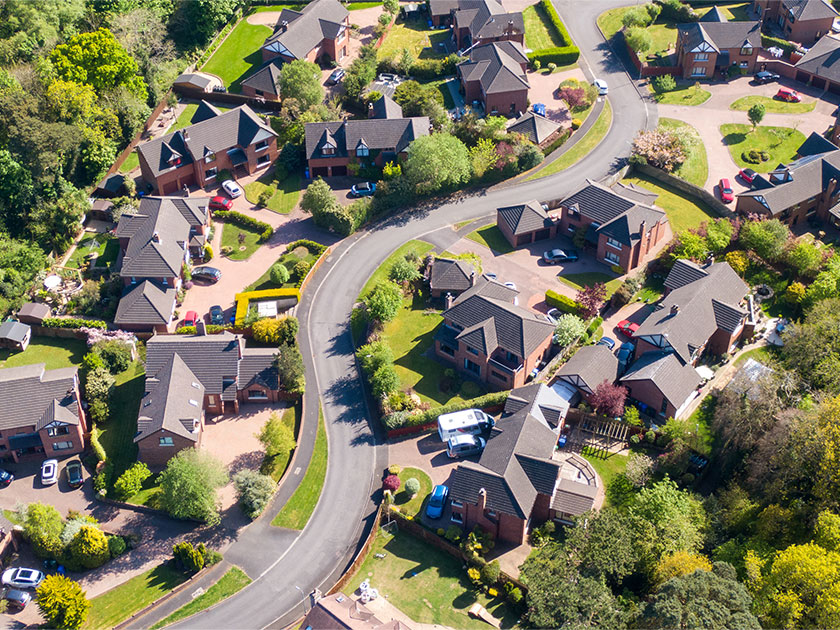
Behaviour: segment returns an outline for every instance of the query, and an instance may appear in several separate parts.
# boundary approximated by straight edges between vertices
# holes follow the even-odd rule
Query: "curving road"
[[[583,53],[581,63],[590,78],[594,76],[608,80],[614,124],[603,142],[576,165],[553,176],[516,185],[500,186],[454,202],[394,217],[340,243],[319,271],[297,312],[308,334],[300,341],[307,364],[307,414],[303,424],[306,440],[314,440],[319,394],[322,401],[328,436],[329,462],[325,486],[319,503],[306,528],[300,533],[270,527],[266,518],[249,527],[226,554],[226,560],[244,566],[255,582],[223,603],[183,622],[178,627],[201,628],[280,628],[300,617],[304,607],[300,594],[319,587],[326,591],[346,569],[371,525],[376,506],[373,498],[380,485],[380,473],[387,461],[387,449],[370,418],[353,357],[348,315],[365,281],[391,252],[405,242],[443,229],[436,241],[454,234],[447,225],[492,214],[497,207],[535,199],[557,198],[572,191],[587,178],[598,179],[615,170],[619,158],[628,156],[631,141],[638,130],[655,123],[655,107],[643,99],[597,29],[596,18],[603,10],[628,4],[628,0],[552,0]]]

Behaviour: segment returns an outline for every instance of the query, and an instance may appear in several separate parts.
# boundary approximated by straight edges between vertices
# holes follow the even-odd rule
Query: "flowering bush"
[[[401,483],[399,477],[396,475],[391,474],[386,477],[383,483],[383,487],[388,490],[395,492],[400,488]]]
[[[683,144],[679,137],[673,133],[659,130],[641,131],[632,144],[632,154],[641,157],[650,165],[671,172],[685,161],[686,156]]]

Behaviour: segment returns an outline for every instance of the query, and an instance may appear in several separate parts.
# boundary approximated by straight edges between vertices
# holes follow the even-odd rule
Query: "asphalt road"
[[[638,130],[655,123],[655,105],[645,102],[597,29],[596,18],[605,9],[628,4],[628,0],[553,0],[581,51],[586,75],[608,81],[614,122],[604,142],[573,167],[550,177],[511,186],[501,185],[455,202],[403,213],[373,226],[340,243],[317,274],[298,310],[304,332],[302,349],[307,365],[307,415],[302,426],[311,440],[317,423],[317,397],[320,393],[328,433],[329,463],[325,487],[317,507],[304,532],[272,531],[266,520],[253,524],[225,555],[232,562],[242,564],[255,582],[223,603],[176,626],[187,628],[245,628],[282,627],[298,618],[304,609],[300,594],[318,587],[325,591],[347,567],[372,523],[382,471],[387,460],[387,448],[367,410],[353,356],[348,316],[364,283],[383,260],[401,244],[454,223],[489,215],[498,207],[535,199],[542,200],[564,196],[582,184],[586,178],[599,179],[616,170],[629,152],[631,142]]]

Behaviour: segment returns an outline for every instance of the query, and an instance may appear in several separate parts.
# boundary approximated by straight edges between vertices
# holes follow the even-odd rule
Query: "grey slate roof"
[[[667,216],[665,212],[658,209],[640,205],[634,205],[629,209],[597,229],[597,233],[603,233],[625,245],[632,246],[641,239],[641,226],[644,222],[646,230],[658,223],[667,221]]]
[[[354,156],[356,149],[362,141],[370,150],[391,150],[397,153],[404,152],[415,138],[429,134],[429,117],[413,117],[411,118],[351,120],[335,122],[305,123],[306,159]],[[321,148],[328,140],[336,146],[335,155],[322,155]]]
[[[504,222],[515,236],[532,232],[549,227],[553,224],[539,202],[535,200],[531,200],[522,204],[498,208],[497,215],[500,221]]]
[[[18,318],[30,318],[36,321],[41,321],[51,315],[51,309],[49,305],[42,303],[37,303],[27,302],[22,305],[17,314]]]
[[[18,343],[24,342],[23,341],[31,330],[29,325],[16,321],[5,321],[0,326],[0,339],[4,339]]]
[[[470,59],[457,65],[458,72],[465,82],[479,81],[485,94],[501,93],[529,89],[529,83],[526,75],[521,66],[522,63],[527,63],[527,58],[521,45],[516,42],[508,41],[500,41],[477,46],[470,51]]]
[[[837,150],[839,148],[817,132],[812,132],[797,150],[797,157],[803,157],[825,153]]]
[[[586,184],[576,191],[562,200],[560,205],[565,208],[575,209],[583,215],[602,225],[605,224],[636,205],[635,201],[625,198],[608,188],[594,181],[587,180]]]
[[[839,14],[830,4],[821,0],[783,0],[783,7],[791,11],[797,20],[804,20],[823,19],[831,17],[835,17]]]
[[[35,426],[35,430],[39,430],[55,420],[68,424],[79,424],[79,408],[74,394],[77,382],[77,368],[67,368],[46,370],[44,363],[0,369],[0,430],[19,429]]]
[[[244,148],[262,141],[269,141],[278,136],[248,105],[243,105],[148,142],[138,145],[137,150],[150,167],[152,176],[156,177],[177,166],[170,163],[170,158],[180,158],[180,166],[202,159],[208,153],[222,152],[235,148]]]
[[[135,443],[161,430],[167,431],[196,442],[201,434],[193,428],[201,421],[205,388],[178,354],[174,354],[157,372],[146,378],[145,393],[141,400],[138,418],[138,431],[134,438]]]
[[[222,114],[223,112],[207,101],[201,100],[195,112],[190,120],[190,124],[196,124],[216,117]]]
[[[695,369],[688,363],[684,364],[671,352],[650,351],[643,354],[630,366],[626,374],[619,379],[622,383],[642,381],[650,381],[676,409],[680,407],[701,383],[702,379]]]
[[[122,215],[116,231],[117,238],[129,238],[120,273],[122,277],[148,278],[179,277],[185,257],[185,247],[190,235],[190,224],[175,204],[170,204],[159,198],[151,198],[147,204],[141,203],[136,212]]]
[[[470,276],[476,272],[472,264],[465,260],[442,258],[435,258],[431,264],[430,283],[430,288],[433,290],[462,292],[468,289],[472,286]]]
[[[703,268],[692,261],[685,259],[677,259],[665,280],[664,285],[667,289],[671,290],[682,287],[695,281],[708,276],[708,272]]]
[[[502,283],[494,279],[488,278],[484,273],[476,280],[476,284],[456,298],[454,305],[474,295],[477,295],[510,303],[512,304],[518,294],[518,290],[507,287]]]
[[[708,12],[699,19],[699,22],[703,23],[708,22],[727,22],[728,20],[721,10],[717,6],[713,6]]]
[[[510,415],[526,409],[529,414],[553,428],[557,428],[565,417],[569,408],[569,403],[558,395],[554,390],[541,383],[533,383],[511,390],[506,400],[503,415]]]
[[[597,493],[597,485],[580,483],[573,480],[561,478],[558,482],[550,507],[555,511],[575,515],[583,514],[592,509]]]
[[[813,46],[795,65],[797,69],[806,71],[818,77],[823,77],[836,82],[840,82],[840,40],[830,35],[826,35],[816,42]]]
[[[631,182],[624,183],[618,182],[610,188],[614,192],[625,198],[632,200],[643,205],[653,206],[658,198],[658,194],[635,184]]]
[[[138,284],[127,287],[119,303],[114,320],[117,325],[160,325],[169,323],[173,312],[177,293],[174,287],[160,287],[156,282],[145,280]]]
[[[682,41],[684,50],[689,51],[705,42],[719,52],[729,49],[740,49],[746,45],[758,50],[761,45],[760,23],[756,21],[739,21],[737,22],[699,22],[677,25],[678,33],[678,41]]]
[[[483,39],[489,39],[499,37],[507,33],[513,34],[524,33],[524,19],[521,13],[508,13],[498,0],[459,0],[455,2],[436,0],[431,3],[431,10],[433,15],[442,15],[447,14],[454,10],[454,22],[460,28],[468,28],[473,42]]]
[[[598,345],[585,346],[578,350],[560,369],[556,377],[580,388],[583,386],[593,393],[599,384],[605,381],[613,383],[618,375],[618,359],[606,346]],[[582,385],[578,385],[578,381],[582,381]]]
[[[239,389],[244,389],[253,384],[261,385],[274,390],[279,389],[279,375],[274,363],[277,352],[274,348],[245,348],[239,367]]]
[[[266,93],[272,94],[276,96],[280,96],[280,91],[277,84],[280,76],[280,70],[282,66],[282,62],[276,59],[267,62],[259,69],[247,78],[242,81],[241,85]]]
[[[178,76],[172,83],[176,85],[186,85],[193,86],[200,89],[205,89],[212,81],[212,79],[204,74],[194,73],[185,73]]]
[[[375,119],[399,119],[403,118],[403,112],[401,106],[397,104],[394,100],[387,95],[383,94],[381,97],[371,104],[372,116]]]
[[[561,128],[561,125],[545,117],[531,111],[525,113],[520,117],[511,125],[506,130],[511,133],[520,133],[536,144],[540,144]]]
[[[321,44],[324,39],[336,39],[345,20],[349,14],[348,10],[338,0],[312,0],[300,12],[285,8],[281,12],[275,27],[275,32],[264,41],[263,48],[272,44],[277,43],[283,46],[295,59],[303,59],[311,51]],[[284,21],[288,26],[283,26]]]

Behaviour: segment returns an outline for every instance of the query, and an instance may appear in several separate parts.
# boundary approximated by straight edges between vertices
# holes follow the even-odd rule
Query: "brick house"
[[[572,238],[577,231],[585,231],[586,248],[593,251],[597,260],[610,266],[619,265],[626,273],[636,269],[652,256],[657,247],[669,234],[667,214],[652,205],[656,195],[634,186],[617,185],[611,189],[588,179],[584,186],[560,202],[561,216],[557,234]]]
[[[542,204],[535,200],[531,200],[522,204],[498,208],[496,224],[511,246],[518,247],[537,241],[556,237],[558,233],[559,222],[559,213],[549,214]]]
[[[155,335],[147,341],[146,373],[156,375],[174,361],[175,354],[180,357],[204,389],[202,407],[206,413],[219,414],[231,411],[238,413],[240,402],[276,402],[280,397],[279,376],[273,364],[276,351],[271,348],[246,348],[244,339],[227,331],[220,334],[202,335],[200,326],[196,335]]]
[[[556,379],[574,386],[584,399],[588,401],[598,386],[605,382],[613,383],[618,376],[619,368],[618,359],[608,347],[601,345],[593,345],[580,348],[556,373]]]
[[[454,43],[459,50],[465,51],[471,46],[497,41],[514,41],[524,45],[524,19],[521,12],[508,12],[498,0],[429,0],[430,17],[434,26],[451,26]]]
[[[450,520],[468,530],[478,526],[490,533],[494,539],[518,545],[524,543],[529,529],[551,519],[566,523],[576,516],[594,508],[597,491],[597,477],[590,465],[577,455],[571,455],[563,462],[551,459],[568,404],[542,383],[512,390],[502,417],[491,432],[486,446],[477,463],[463,461],[453,470],[447,482],[450,489],[451,509]],[[559,418],[553,424],[548,418]]]
[[[372,109],[376,117],[363,120],[351,120],[332,122],[305,123],[305,149],[311,177],[347,175],[349,164],[375,164],[381,167],[391,160],[395,162],[405,157],[408,147],[414,139],[429,134],[429,117],[403,118],[401,108],[390,97],[382,96]]]
[[[59,457],[81,453],[85,447],[85,436],[88,430],[86,418],[81,403],[77,368],[66,368],[47,370],[44,363],[18,367],[0,369],[0,459],[17,462],[25,459]]]
[[[275,59],[265,63],[262,67],[241,82],[241,93],[244,95],[273,101],[277,101],[281,100],[280,89],[278,85],[282,61]]]
[[[528,96],[529,84],[526,74],[528,59],[520,43],[513,41],[500,41],[477,46],[471,49],[468,60],[458,64],[457,71],[466,103],[481,103],[486,114],[498,114],[508,116],[517,116],[528,109]]]
[[[808,46],[812,46],[820,37],[830,32],[834,20],[838,15],[837,11],[832,7],[830,3],[823,0],[753,0],[752,9],[763,21],[766,26],[772,24],[774,28],[767,29],[772,35],[775,28],[781,31],[782,38]]]
[[[460,371],[494,389],[508,389],[523,386],[531,371],[550,357],[554,326],[543,316],[516,305],[518,292],[482,275],[474,285],[455,300],[448,295],[442,321],[435,335],[435,352],[438,357],[452,363]]]
[[[275,25],[273,34],[266,39],[261,48],[262,60],[267,61],[278,58],[283,61],[304,60],[325,65],[331,62],[340,62],[347,54],[350,34],[349,11],[338,0],[312,0],[300,11],[283,8]]]
[[[440,257],[432,257],[426,265],[425,276],[429,284],[431,298],[440,298],[448,295],[455,297],[474,286],[478,279],[474,266],[469,261]]]
[[[677,37],[676,46],[677,64],[681,69],[682,77],[686,79],[712,79],[718,70],[723,70],[734,66],[744,73],[753,74],[761,44],[760,22],[756,21],[725,22],[702,20],[694,23],[677,25]],[[722,13],[709,11],[710,20],[723,18]]]
[[[158,194],[166,195],[181,191],[185,187],[203,187],[217,184],[216,177],[220,171],[227,170],[234,176],[241,174],[252,174],[272,163],[278,155],[276,139],[278,134],[249,107],[244,105],[224,113],[206,102],[202,102],[194,115],[190,126],[139,145],[137,150],[143,179],[151,185]]]
[[[835,94],[840,93],[840,41],[834,35],[826,35],[816,42],[794,66],[795,70],[794,76],[797,81],[808,84],[817,89],[824,89]]]
[[[702,382],[702,378],[690,363],[682,364],[674,353],[662,351],[649,351],[640,356],[630,367],[627,373],[619,379],[619,383],[627,388],[629,397],[644,404],[646,408],[666,418],[671,417],[680,418],[689,404],[693,401]]]

